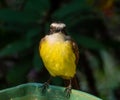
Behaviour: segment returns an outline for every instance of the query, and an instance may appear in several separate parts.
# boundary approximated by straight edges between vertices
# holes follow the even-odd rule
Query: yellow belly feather
[[[40,55],[46,68],[52,76],[60,76],[65,79],[69,79],[73,77],[75,74],[76,70],[75,59],[75,55],[72,50],[72,47],[69,41],[58,41],[57,43],[57,41],[53,43],[49,43],[51,42],[46,40],[41,44],[40,49]]]

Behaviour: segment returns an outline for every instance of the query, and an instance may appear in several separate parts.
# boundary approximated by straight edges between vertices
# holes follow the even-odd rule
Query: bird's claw
[[[49,87],[49,83],[45,82],[41,87],[41,93],[44,94],[45,94],[47,90]]]
[[[64,92],[65,92],[65,96],[68,98],[70,98],[71,91],[72,89],[71,85],[67,87]]]

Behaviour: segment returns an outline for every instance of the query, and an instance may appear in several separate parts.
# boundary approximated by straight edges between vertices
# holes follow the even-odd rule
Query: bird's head
[[[53,22],[50,26],[50,34],[52,34],[60,32],[64,34],[66,34],[65,30],[66,26],[64,23],[58,22]]]

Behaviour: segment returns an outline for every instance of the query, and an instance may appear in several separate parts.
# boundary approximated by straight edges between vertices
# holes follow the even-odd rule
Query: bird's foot
[[[41,93],[44,94],[45,94],[47,90],[49,87],[49,83],[45,82],[41,87]]]
[[[68,98],[70,98],[71,90],[72,90],[72,86],[70,84],[68,87],[67,86],[64,92],[65,92],[65,96]]]

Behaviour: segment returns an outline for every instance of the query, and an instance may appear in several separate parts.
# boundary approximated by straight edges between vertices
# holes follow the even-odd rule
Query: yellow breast
[[[75,54],[73,52],[72,47],[70,41],[65,41],[64,39],[64,35],[60,34],[56,34],[58,33],[51,35],[47,35],[44,40],[41,44],[39,49],[40,51],[40,55],[42,59],[45,66],[49,72],[52,76],[61,76],[62,78],[69,79],[73,77],[76,71],[75,59],[76,61]]]

